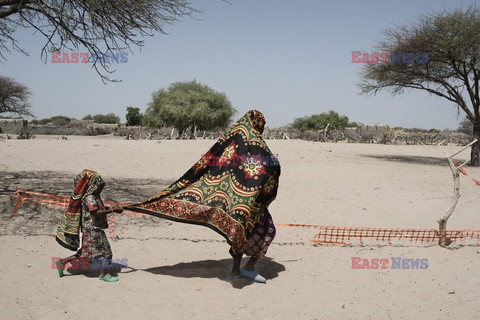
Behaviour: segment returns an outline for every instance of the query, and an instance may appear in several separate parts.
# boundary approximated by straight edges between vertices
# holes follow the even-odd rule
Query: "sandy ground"
[[[253,283],[245,279],[229,282],[227,278],[231,265],[227,244],[220,236],[207,228],[171,222],[153,217],[116,216],[116,240],[111,242],[114,258],[128,260],[128,267],[119,272],[120,281],[112,284],[98,281],[95,270],[71,270],[61,279],[51,267],[51,258],[71,254],[54,242],[55,223],[63,211],[36,206],[23,206],[12,221],[8,219],[12,209],[8,197],[17,189],[63,194],[71,193],[73,176],[86,167],[100,172],[107,183],[103,198],[129,202],[143,200],[180,177],[215,141],[129,141],[111,137],[71,137],[67,140],[42,136],[32,140],[0,140],[0,258],[2,262],[0,277],[0,319],[98,318],[103,319],[419,319],[478,319],[480,315],[480,248],[471,244],[448,249],[412,243],[394,245],[314,246],[308,241],[316,234],[313,229],[277,227],[277,236],[269,250],[268,257],[258,263],[257,270],[268,279],[267,284]],[[458,147],[438,146],[399,146],[319,143],[294,140],[268,141],[271,150],[279,155],[282,171],[278,196],[269,209],[275,222],[326,225],[398,228],[437,228],[436,221],[449,204],[453,186],[451,174],[443,153],[456,151]],[[479,212],[480,190],[470,179],[461,176],[462,196],[448,224],[449,229],[480,229]],[[352,257],[387,259],[398,257],[409,259],[428,259],[428,269],[352,269]],[[473,177],[480,178],[480,168],[466,168]],[[466,160],[470,154],[466,151],[457,157]]]

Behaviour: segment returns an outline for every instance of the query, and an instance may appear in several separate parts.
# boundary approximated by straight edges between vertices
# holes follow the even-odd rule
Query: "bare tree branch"
[[[144,38],[159,33],[165,34],[164,25],[173,24],[185,16],[191,16],[195,13],[200,13],[186,0],[137,0],[133,1],[121,0],[0,0],[0,60],[6,60],[6,53],[11,53],[10,49],[26,53],[18,44],[12,34],[19,28],[33,29],[45,38],[45,44],[41,51],[41,58],[45,64],[51,51],[73,50],[83,48],[92,53],[113,53],[127,50],[131,52],[131,46],[140,47],[144,45]],[[99,68],[109,74],[115,71],[110,69],[110,65],[101,60],[93,61],[93,67],[101,77],[103,82],[114,81],[104,74]]]

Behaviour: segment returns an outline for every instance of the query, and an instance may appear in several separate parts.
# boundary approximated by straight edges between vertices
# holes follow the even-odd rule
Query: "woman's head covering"
[[[231,253],[235,254],[239,252],[252,230],[254,224],[261,219],[268,206],[276,197],[280,167],[278,160],[271,152],[262,137],[265,121],[262,112],[255,110],[250,110],[241,118],[214,144],[212,148],[197,161],[183,176],[170,186],[142,203],[130,205],[127,209],[182,222],[203,225],[211,228],[225,237],[231,246]]]
[[[247,115],[252,127],[256,130],[257,130],[259,135],[263,134],[265,123],[265,119],[263,115],[260,111],[255,110],[252,110],[248,111],[246,115]]]
[[[100,175],[96,172],[91,170],[85,169],[74,178],[74,189],[70,199],[68,207],[62,219],[58,222],[56,239],[59,244],[68,249],[75,251],[78,249],[80,242],[79,234],[81,222],[82,204],[82,199],[88,195],[100,194],[105,184]]]

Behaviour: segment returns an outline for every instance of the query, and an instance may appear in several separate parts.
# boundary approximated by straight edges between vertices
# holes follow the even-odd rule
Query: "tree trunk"
[[[196,126],[194,125],[191,127],[190,138],[191,139],[195,140],[196,138]]]
[[[179,134],[177,138],[177,140],[182,139],[182,136],[185,130],[185,128],[181,128],[180,130],[179,128]]]
[[[473,139],[479,139],[476,143],[472,145],[471,152],[470,166],[480,166],[480,123],[476,122],[475,124],[474,122],[473,131]]]

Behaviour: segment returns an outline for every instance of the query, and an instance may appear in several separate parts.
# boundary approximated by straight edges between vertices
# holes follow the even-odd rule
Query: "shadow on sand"
[[[208,260],[196,261],[185,263],[179,263],[174,265],[155,267],[141,270],[159,275],[165,275],[183,278],[193,278],[197,277],[204,278],[217,278],[231,283],[232,287],[239,289],[249,285],[254,284],[254,281],[249,279],[244,278],[230,279],[229,274],[233,263],[233,259],[224,259],[220,260]],[[256,267],[257,272],[263,276],[268,280],[278,277],[280,272],[286,271],[285,266],[267,257],[258,260]]]
[[[90,263],[84,265],[80,264],[69,265],[65,270],[69,272],[64,274],[65,277],[70,276],[75,276],[82,275],[89,278],[98,278],[100,274],[100,267]],[[118,276],[119,271],[123,268],[129,268],[117,263],[112,263],[108,269],[107,272],[114,276]]]
[[[256,283],[254,281],[246,278],[239,278],[231,279],[229,275],[233,259],[223,259],[221,260],[203,260],[164,266],[154,267],[146,269],[140,269],[115,263],[112,264],[107,272],[114,276],[119,276],[119,273],[122,274],[140,271],[148,272],[157,275],[171,276],[182,278],[216,278],[223,281],[229,282],[233,288],[240,289]],[[256,267],[257,272],[266,278],[267,281],[278,277],[280,273],[286,270],[284,266],[270,258],[263,258],[258,260]],[[80,264],[68,265],[64,277],[77,276],[83,276],[89,278],[98,278],[100,272],[99,268],[92,267],[92,264]]]
[[[390,155],[361,155],[364,157],[377,159],[395,162],[398,162],[414,164],[431,165],[443,166],[448,167],[448,163],[446,158],[438,157],[414,156]],[[464,160],[456,160],[460,163],[466,162]]]
[[[20,172],[0,172],[0,207],[0,235],[24,235],[28,236],[49,235],[54,235],[57,224],[64,212],[65,208],[46,207],[26,202],[19,208],[13,219],[9,219],[15,204],[10,201],[10,196],[17,190],[24,190],[61,195],[70,195],[73,189],[73,182],[74,174],[49,171],[40,171],[32,172],[22,171]],[[143,200],[168,186],[172,181],[149,179],[121,179],[111,178],[106,181],[106,185],[102,195],[103,200],[112,200],[130,203],[143,201]],[[121,226],[122,220],[138,225],[151,225],[166,224],[164,220],[151,217],[146,217],[130,219],[126,216],[117,216],[118,221]]]

